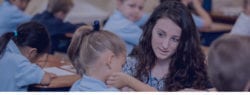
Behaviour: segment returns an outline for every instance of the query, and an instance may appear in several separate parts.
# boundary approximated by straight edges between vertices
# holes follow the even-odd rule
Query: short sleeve
[[[15,75],[15,79],[18,87],[26,86],[32,84],[37,84],[41,82],[45,73],[41,68],[34,64],[32,64],[26,59],[27,60],[23,59],[18,61],[20,62],[18,63],[17,64],[17,71]]]

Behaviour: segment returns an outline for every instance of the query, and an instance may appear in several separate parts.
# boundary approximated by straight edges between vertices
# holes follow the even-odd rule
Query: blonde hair
[[[218,91],[239,91],[243,90],[247,83],[250,79],[250,68],[249,70],[250,64],[250,60],[249,62],[250,54],[250,49],[249,51],[250,43],[250,37],[246,36],[234,35],[225,35],[217,40],[211,45],[208,57],[208,73],[211,80],[211,81]]]
[[[115,55],[115,56],[119,56],[126,53],[126,50],[124,42],[117,36],[114,34],[110,32],[102,30],[97,31],[93,31],[93,28],[89,26],[82,26],[76,31],[73,37],[70,45],[68,49],[68,55],[73,65],[76,69],[78,74],[81,75],[82,75],[86,72],[87,66],[88,64],[96,61],[96,59],[98,59],[100,54],[106,50],[108,50],[112,51]]]
[[[70,10],[74,5],[72,0],[49,0],[47,8],[47,11],[52,13],[56,13],[61,11],[65,13],[69,12]]]

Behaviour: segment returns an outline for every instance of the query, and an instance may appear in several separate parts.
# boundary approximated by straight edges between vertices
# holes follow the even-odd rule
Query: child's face
[[[124,52],[124,55],[121,55],[114,58],[112,64],[110,65],[111,67],[111,69],[113,73],[116,72],[121,72],[122,71],[122,67],[124,63],[125,64],[126,55]]]
[[[25,10],[28,5],[30,1],[31,0],[10,0],[11,4],[16,5],[20,10],[25,11]]]
[[[118,2],[120,2],[118,5],[119,12],[120,10],[121,12],[125,17],[131,21],[135,22],[136,21],[140,19],[142,17],[144,5],[145,0],[122,0],[124,1],[119,0]]]
[[[159,60],[163,60],[168,59],[175,53],[180,40],[181,34],[182,29],[171,20],[167,18],[162,18],[160,19],[159,19],[153,29],[152,34],[152,40],[151,42],[153,50],[156,56]]]

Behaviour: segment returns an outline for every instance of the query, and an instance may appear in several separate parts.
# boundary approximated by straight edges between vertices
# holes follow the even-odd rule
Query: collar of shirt
[[[21,54],[21,53],[15,43],[11,40],[10,40],[6,47],[6,51],[13,53],[20,54]]]
[[[94,78],[90,77],[86,75],[83,75],[83,77],[80,83],[81,88],[87,91],[118,91],[118,89],[114,88],[110,87],[112,88],[107,87],[107,85],[103,82]]]

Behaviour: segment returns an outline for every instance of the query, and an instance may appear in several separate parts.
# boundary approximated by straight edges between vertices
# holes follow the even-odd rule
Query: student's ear
[[[107,63],[106,63],[109,69],[112,69],[112,66],[111,66],[113,63],[114,58],[114,54],[112,53],[108,55]]]
[[[35,48],[30,48],[28,51],[28,57],[30,60],[34,59],[37,55],[37,49]]]

